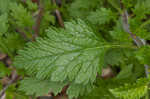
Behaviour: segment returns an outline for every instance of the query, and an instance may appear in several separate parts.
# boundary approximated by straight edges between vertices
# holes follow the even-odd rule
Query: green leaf
[[[55,95],[59,93],[59,91],[60,93],[62,89],[66,84],[66,82],[53,82],[49,80],[41,80],[33,78],[25,78],[25,79],[21,81],[21,85],[19,89],[19,90],[24,91],[25,91],[27,95],[33,95],[35,94],[36,96],[40,96],[50,93],[48,92],[53,92]]]
[[[149,6],[150,1],[148,0],[138,0],[138,2],[136,4],[134,9],[133,10],[134,13],[138,19],[145,19],[146,18],[146,14],[150,14],[150,4]]]
[[[20,36],[19,34],[15,33],[7,33],[7,35],[6,33],[4,37],[0,37],[0,51],[1,51],[7,54],[12,58],[15,57],[13,55],[15,51],[23,47],[25,42],[23,40]]]
[[[9,0],[0,0],[0,13],[3,13],[1,14],[8,12],[9,8],[10,7],[8,7],[10,2],[12,1]]]
[[[105,79],[98,78],[94,87],[91,92],[86,94],[86,95],[79,97],[79,99],[119,99],[113,96],[113,94],[108,90],[111,88],[115,88],[120,85],[121,85],[126,82],[130,82],[126,80],[114,79],[109,79],[103,80]]]
[[[136,1],[137,0],[132,1],[134,0],[122,0],[122,2],[126,8],[130,8],[134,6]]]
[[[47,11],[43,13],[43,15],[40,26],[41,28],[40,27],[40,32],[41,36],[43,34],[45,34],[45,30],[49,28],[50,24],[55,25],[56,21],[55,23],[56,19],[55,21],[55,16],[51,15],[51,12],[49,11]]]
[[[6,92],[6,99],[14,99],[12,98],[19,99],[29,99],[29,97],[22,95],[22,92],[21,94],[17,94],[20,92],[16,93],[18,92],[14,93],[16,92]]]
[[[6,99],[14,99],[12,98],[19,99],[29,99],[29,96],[23,95],[25,94],[17,90],[16,84],[14,83],[15,84],[11,84],[7,89],[5,92],[6,96]]]
[[[34,4],[31,0],[26,0],[26,4],[28,5],[28,9],[30,10],[34,10],[33,11],[38,9],[38,6],[35,2]]]
[[[110,21],[115,19],[115,14],[109,9],[103,8],[99,8],[101,9],[97,9],[95,12],[91,12],[89,16],[87,18],[88,21],[93,24],[95,25],[99,24],[98,25],[109,23]]]
[[[5,35],[7,37],[2,39],[6,40],[5,41],[6,45],[5,46],[10,49],[12,53],[19,49],[23,47],[25,42],[24,42],[23,38],[20,38],[22,37],[18,34],[16,33],[9,33]]]
[[[100,0],[88,1],[90,0],[75,0],[68,8],[69,13],[72,17],[79,18],[83,18],[89,15],[89,12],[93,10],[102,4],[103,4],[104,1]]]
[[[86,26],[84,22],[80,20],[78,20],[77,24],[75,21],[66,23],[65,27],[67,28],[65,29],[48,29],[47,32],[47,36],[49,37],[42,39],[43,38],[38,38],[36,43],[29,43],[25,50],[21,50],[19,53],[20,55],[16,57],[14,65],[17,67],[24,68],[31,74],[35,74],[36,77],[41,79],[45,78],[50,79],[53,81],[63,81],[67,79],[70,81],[75,81],[75,83],[82,83],[86,84],[90,81],[92,84],[96,77],[96,71],[101,70],[102,66],[99,64],[104,62],[100,60],[102,60],[106,49],[111,46],[109,45],[104,44],[104,41],[99,39],[88,26]]]
[[[23,7],[23,5],[15,3],[11,3],[10,6],[11,13],[10,13],[12,18],[14,18],[10,21],[14,20],[13,23],[15,21],[14,25],[15,24],[19,27],[23,28],[28,27],[32,28],[32,27],[34,23],[34,19],[33,21],[32,15],[27,9]]]
[[[132,76],[132,71],[133,65],[131,64],[123,68],[122,69],[119,73],[116,78],[118,79],[122,79],[127,78]]]
[[[137,58],[140,62],[141,64],[145,64],[150,65],[150,60],[149,62],[150,56],[150,46],[144,46],[140,48],[135,52],[136,59]]]
[[[8,30],[9,25],[8,24],[8,19],[7,14],[4,14],[0,15],[0,36],[1,36],[7,32]]]
[[[98,71],[101,71],[101,69],[103,65],[103,58],[106,50],[112,46],[103,41],[104,40],[97,37],[93,32],[90,27],[87,26],[83,21],[79,20],[76,22],[74,21],[65,23],[65,29],[61,29],[51,28],[46,31],[47,33],[47,37],[42,39],[43,38],[38,38],[36,42],[30,43],[28,45],[24,50],[20,50],[19,53],[19,57],[18,55],[15,59],[14,65],[18,68],[22,68],[26,69],[29,74],[39,79],[45,79],[50,80],[56,82],[62,82],[66,81],[75,83],[76,84],[84,84],[82,85],[92,84],[95,80]]]
[[[139,79],[135,82],[137,83],[131,84],[126,84],[123,86],[119,88],[111,89],[110,90],[111,93],[115,96],[122,99],[141,99],[144,95],[145,97],[145,93],[146,94],[148,90],[148,86],[150,79],[146,78],[143,78]]]
[[[129,33],[126,33],[123,28],[123,24],[122,26],[123,22],[122,24],[122,18],[120,17],[116,22],[116,26],[114,26],[112,31],[110,31],[110,35],[111,35],[113,39],[118,41],[121,42],[131,43],[132,39],[130,37]]]
[[[0,77],[9,76],[11,72],[11,70],[6,67],[1,61],[0,64]]]
[[[114,66],[115,65],[119,65],[119,63],[121,63],[123,61],[124,57],[124,53],[123,49],[111,48],[113,49],[109,49],[106,53],[104,57],[104,66],[107,67],[109,65]]]
[[[92,91],[93,88],[94,87],[89,84],[85,85],[80,84],[76,84],[72,83],[69,87],[67,91],[68,96],[69,94],[69,99],[73,99],[75,96],[77,99],[77,96],[81,95],[85,95],[83,94],[88,93]]]

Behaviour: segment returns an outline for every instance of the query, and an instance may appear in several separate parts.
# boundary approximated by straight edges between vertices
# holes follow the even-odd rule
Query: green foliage
[[[108,79],[106,80],[99,78],[96,80],[96,83],[92,91],[92,92],[89,93],[85,95],[80,97],[80,99],[120,99],[114,96],[113,95],[109,90],[115,88],[124,84],[125,83],[134,82],[127,78],[125,79]]]
[[[150,56],[150,46],[145,46],[141,47],[138,51],[135,52],[136,57],[141,63],[142,64],[146,64],[150,65],[150,60],[149,62]]]
[[[133,17],[130,19],[131,30],[135,33],[140,37],[147,40],[150,40],[150,35],[148,27],[150,26],[148,26],[150,22],[149,18],[148,20],[148,15],[150,15],[150,4],[149,6],[150,1],[148,0],[144,0],[140,1],[142,0],[137,0],[137,2],[135,6],[134,5],[134,9],[132,9],[133,13]],[[144,20],[146,21],[143,21]]]
[[[134,7],[133,11],[137,18],[141,19],[145,19],[146,18],[146,14],[150,14],[150,4],[149,6],[150,1],[148,0],[142,0],[144,1],[138,0],[136,6],[135,4],[135,9]],[[140,13],[140,14],[139,15],[139,13]]]
[[[27,95],[29,95],[33,94],[37,96],[39,96],[47,94],[52,91],[56,96],[60,91],[61,93],[62,88],[66,85],[67,85],[67,82],[66,81],[62,82],[57,82],[49,80],[43,80],[32,78],[25,78],[22,82],[21,80],[21,85],[19,89],[19,90],[24,91],[25,91]],[[68,89],[67,92],[68,96],[69,94],[70,99],[73,99],[71,98],[79,96],[79,94],[84,94],[85,92],[89,92],[92,88],[92,86],[88,85],[74,84],[72,83]],[[27,86],[29,87],[26,87]]]
[[[119,42],[123,42],[130,43],[132,41],[130,37],[129,38],[129,34],[127,34],[123,29],[122,24],[122,20],[121,17],[118,21],[117,19],[116,26],[115,25],[113,31],[110,31],[110,34],[114,40],[118,40]]]
[[[147,94],[148,89],[148,85],[150,80],[146,78],[140,78],[142,79],[138,79],[136,83],[132,84],[126,84],[123,86],[119,88],[111,89],[110,90],[113,94],[114,95],[117,97],[121,98],[122,99],[141,99],[141,97],[145,96],[146,92]]]
[[[40,32],[41,35],[44,34],[46,29],[50,27],[49,26],[50,24],[55,25],[56,21],[54,16],[52,15],[51,14],[49,11],[45,11],[43,17],[40,27],[41,27]]]
[[[132,1],[134,0],[122,0],[122,2],[126,8],[130,8],[134,6],[134,5],[137,0]]]
[[[7,89],[5,93],[6,95],[6,99],[12,99],[13,98],[18,99],[22,98],[20,99],[29,99],[29,97],[24,95],[23,93],[17,91],[16,84],[11,85],[9,86],[8,91]],[[5,80],[5,83],[9,83],[7,82],[6,82],[8,77],[11,75],[12,69],[6,67],[4,63],[0,62],[0,86],[0,90],[2,90],[4,83],[2,83],[3,81],[1,81],[1,80],[4,76],[4,79],[2,80]]]
[[[16,25],[20,28],[24,28],[27,27],[25,28],[30,27],[31,28],[34,22],[33,17],[32,19],[31,13],[28,12],[26,8],[25,8],[20,4],[14,3],[12,3],[10,4],[11,16],[14,20]]]
[[[53,91],[55,95],[57,95],[67,83],[65,82],[53,82],[49,80],[43,80],[32,78],[25,78],[22,82],[21,80],[21,85],[19,90],[24,91],[25,91],[27,95],[36,94],[34,95],[39,96],[47,94],[52,91],[52,93]],[[26,87],[27,86],[29,87]]]
[[[14,53],[15,55],[15,51],[23,47],[24,43],[23,39],[20,38],[20,35],[16,34],[17,33],[13,33],[9,34],[5,34],[5,37],[0,37],[0,42],[1,40],[0,45],[0,51],[1,51],[8,54],[12,59],[13,55]]]
[[[5,66],[1,61],[0,64],[0,78],[5,76],[9,76],[11,72],[11,70],[5,67]]]
[[[84,95],[86,93],[92,92],[91,91],[93,88],[93,86],[89,84],[85,85],[72,83],[68,89],[67,92],[68,96],[69,94],[69,99],[71,99],[80,95]]]
[[[95,12],[91,12],[87,18],[88,21],[91,21],[89,22],[95,25],[99,24],[97,25],[105,24],[111,21],[111,20],[115,20],[115,14],[109,9],[103,8],[99,8],[101,9],[97,9]]]
[[[24,94],[24,93],[17,91],[16,84],[11,84],[13,85],[9,86],[9,89],[5,92],[6,94],[6,99],[13,99],[11,98],[20,99],[29,99],[29,97],[25,95]]]
[[[0,14],[8,12],[9,8],[8,8],[10,1],[11,0],[0,0]]]
[[[106,53],[104,57],[104,66],[108,67],[106,66],[111,65],[113,66],[117,65],[123,61],[124,57],[123,49],[111,48],[113,49],[109,49]]]
[[[1,26],[0,32],[0,36],[1,36],[7,32],[9,25],[8,26],[8,21],[7,14],[2,14],[0,17],[0,28]]]
[[[113,86],[116,86],[116,81],[114,84],[114,81],[110,80],[104,80],[100,79],[100,81],[99,79],[97,83],[95,87],[94,85],[94,89],[93,89],[91,93],[90,91],[90,93],[85,95],[85,96],[80,97],[80,99],[111,99],[109,98],[113,99],[117,99],[108,91],[110,90],[107,90]]]
[[[28,7],[27,8],[32,11],[33,11],[38,9],[38,5],[37,4],[32,2],[31,0],[26,0],[27,5]]]
[[[130,77],[132,77],[132,73],[133,65],[132,64],[123,68],[122,69],[119,74],[118,74],[116,78],[118,79],[122,79]]]
[[[83,18],[87,16],[88,14],[89,16],[89,12],[96,8],[98,7],[96,6],[101,6],[99,5],[103,4],[104,1],[100,0],[102,1],[98,0],[91,1],[87,0],[76,0],[70,5],[72,6],[68,8],[70,15],[73,17]]]
[[[52,3],[51,0],[40,0],[39,5],[31,0],[13,0],[0,0],[0,52],[7,54],[12,60],[18,74],[23,80],[17,82],[11,85],[6,91],[6,99],[29,99],[29,96],[38,96],[45,95],[52,91],[56,95],[61,92],[62,88],[67,85],[68,87],[66,93],[70,99],[77,98],[78,96],[82,99],[143,99],[148,92],[149,78],[144,78],[145,74],[144,64],[150,65],[149,58],[150,60],[150,48],[149,44],[150,36],[150,22],[149,18],[150,14],[150,0],[61,0],[63,4],[58,0],[56,0],[56,4]],[[132,39],[129,34],[124,31],[123,24],[122,14],[125,10],[129,12],[128,20],[131,32],[135,34],[148,44],[139,48],[134,44]],[[12,76],[10,68],[6,66],[6,59],[0,59],[4,62],[0,62],[0,79],[7,77]],[[113,78],[105,79],[107,78],[102,79],[101,75],[102,69],[107,67],[111,68],[113,73]],[[63,23],[65,24],[64,28],[59,28],[61,21],[69,21]],[[38,30],[38,36],[35,41],[34,35]],[[60,15],[56,14],[56,9],[60,11]],[[2,89],[2,83],[0,83],[0,89]],[[77,20],[75,22],[71,19]],[[124,7],[122,11],[122,7]]]

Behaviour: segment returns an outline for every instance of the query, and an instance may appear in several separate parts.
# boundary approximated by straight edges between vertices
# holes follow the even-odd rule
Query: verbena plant
[[[150,13],[150,0],[84,0],[63,0],[61,8],[56,5],[58,1],[54,4],[48,0],[41,0],[40,4],[35,3],[30,0],[23,2],[16,0],[0,0],[0,51],[7,54],[13,61],[13,65],[18,72],[23,78],[18,84],[19,88],[12,86],[13,91],[8,89],[8,99],[12,99],[11,95],[16,95],[19,99],[29,98],[28,96],[40,96],[45,95],[52,91],[56,95],[62,91],[63,87],[67,85],[69,86],[66,92],[69,98],[70,99],[76,98],[83,99],[149,99],[149,82],[150,82],[148,65],[150,65],[150,48],[149,44],[150,36],[150,21],[149,17]],[[60,11],[63,17],[64,23],[64,28],[60,28],[58,23],[53,13],[57,9]],[[102,70],[107,67],[111,68],[114,76],[111,78],[105,79],[101,77]],[[0,72],[0,77],[4,77],[10,75],[10,71],[4,64],[0,64],[1,74]],[[42,16],[37,36],[37,32],[35,29],[40,11],[42,11]],[[19,92],[25,92],[26,96],[22,93]],[[20,74],[21,71],[24,74]]]

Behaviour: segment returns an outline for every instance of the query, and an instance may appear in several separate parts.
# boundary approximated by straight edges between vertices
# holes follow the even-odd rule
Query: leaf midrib
[[[73,51],[69,51],[61,53],[59,53],[51,55],[43,56],[30,59],[28,61],[37,60],[40,59],[38,60],[45,58],[55,56],[61,56],[67,54],[73,53],[86,51],[90,50],[94,50],[104,48],[106,47],[102,47],[100,46],[98,47],[86,48],[74,50]],[[110,47],[110,46],[109,45],[109,47]],[[42,50],[43,50],[43,49],[42,48]]]

